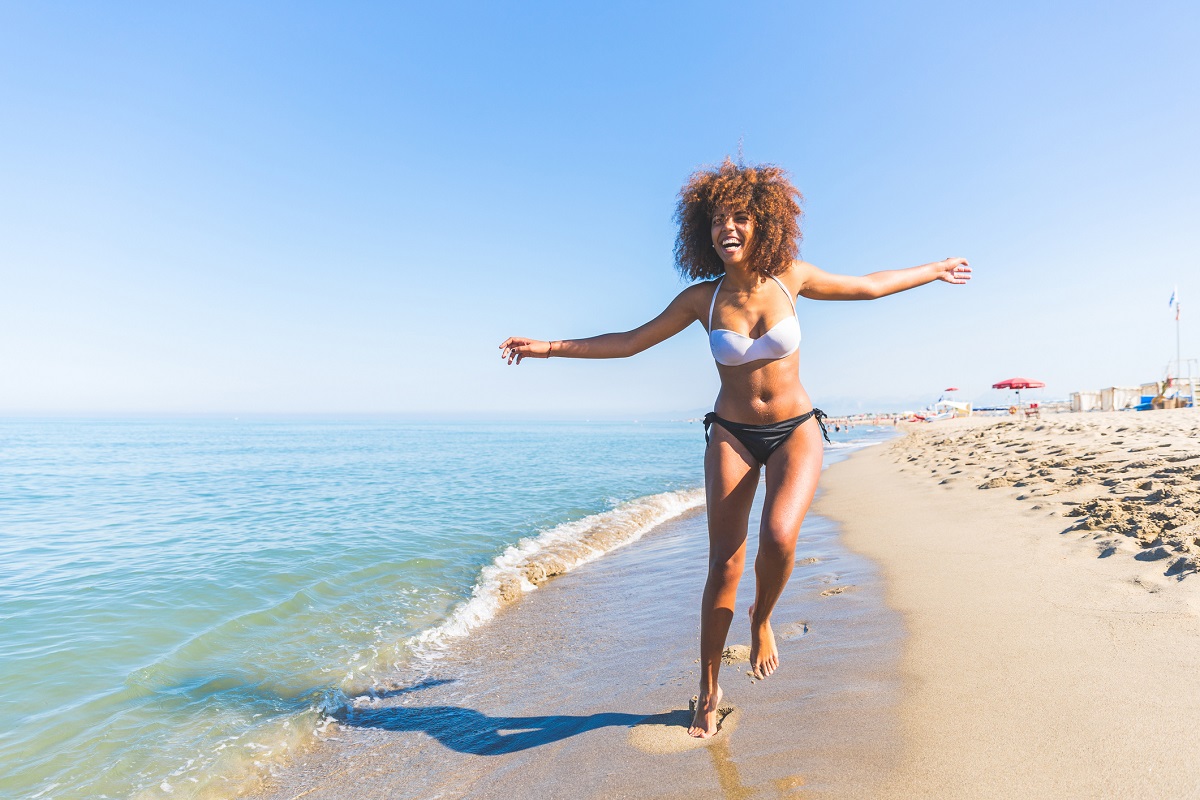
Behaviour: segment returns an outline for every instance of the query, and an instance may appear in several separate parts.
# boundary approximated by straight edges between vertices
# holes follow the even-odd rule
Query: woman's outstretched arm
[[[522,337],[510,337],[500,344],[501,357],[509,363],[519,363],[525,358],[565,357],[570,358],[623,358],[637,354],[677,334],[699,318],[696,309],[702,283],[685,288],[660,315],[639,327],[627,332],[611,333],[580,339],[544,341]]]
[[[954,284],[964,284],[971,278],[971,270],[965,258],[948,258],[944,260],[906,269],[882,271],[862,276],[853,276],[828,273],[806,262],[796,262],[793,268],[801,282],[799,294],[809,299],[822,300],[863,300],[874,299],[907,290],[939,280]]]

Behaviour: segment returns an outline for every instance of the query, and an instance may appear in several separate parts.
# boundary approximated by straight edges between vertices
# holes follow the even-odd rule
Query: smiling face
[[[726,265],[745,263],[749,256],[755,229],[753,216],[746,210],[722,206],[714,211],[711,228],[713,246],[721,259]]]

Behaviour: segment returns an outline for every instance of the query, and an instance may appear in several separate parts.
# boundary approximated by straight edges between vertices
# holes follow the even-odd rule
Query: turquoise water
[[[654,525],[701,503],[703,432],[697,423],[418,424],[393,422],[85,421],[0,421],[0,712],[9,723],[0,735],[0,795],[29,798],[230,796],[250,788],[289,756],[320,738],[328,717],[348,696],[369,690],[389,669],[415,658],[428,658],[543,579],[632,541]]]

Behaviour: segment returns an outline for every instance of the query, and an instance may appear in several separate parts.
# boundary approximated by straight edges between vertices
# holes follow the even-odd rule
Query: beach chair
[[[1032,403],[1024,409],[1024,411],[1026,418],[1035,416],[1040,419],[1040,411],[1038,403]]]

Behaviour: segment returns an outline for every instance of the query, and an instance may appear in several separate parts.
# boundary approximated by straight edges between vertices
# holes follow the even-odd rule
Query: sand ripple
[[[904,471],[927,475],[942,484],[967,483],[986,490],[1007,489],[1034,509],[1066,517],[1064,532],[1080,532],[1094,537],[1104,557],[1125,549],[1142,561],[1164,560],[1165,574],[1182,577],[1200,568],[1200,411],[1186,409],[1150,412],[1063,414],[1032,420],[990,420],[982,417],[957,423],[909,427],[909,435],[891,445],[891,453]]]

